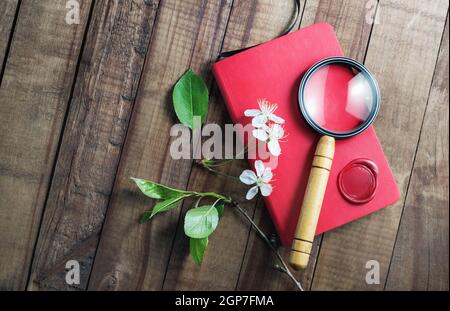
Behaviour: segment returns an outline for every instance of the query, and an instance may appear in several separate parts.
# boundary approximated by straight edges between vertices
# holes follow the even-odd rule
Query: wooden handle
[[[290,264],[295,269],[306,269],[310,254],[318,220],[332,164],[335,148],[335,142],[334,138],[327,136],[322,136],[319,141],[315,153],[302,205],[299,219],[297,225],[290,255]]]

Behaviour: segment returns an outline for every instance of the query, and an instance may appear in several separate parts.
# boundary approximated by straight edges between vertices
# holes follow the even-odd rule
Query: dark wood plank
[[[183,228],[184,213],[191,206],[193,202],[185,202],[181,219],[179,225],[164,284],[164,290],[234,290],[238,280],[249,232],[249,224],[233,210],[226,210],[218,228],[210,238],[208,248],[203,262],[200,267],[194,264],[189,254],[189,242],[184,233]],[[226,33],[224,43],[223,50],[226,51],[263,42],[273,38],[283,31],[290,22],[294,9],[295,1],[288,1],[280,3],[267,0],[261,1],[239,1],[235,0]],[[230,195],[240,200],[245,197],[248,187],[236,181],[214,175],[195,165],[192,172],[188,187],[197,191],[213,191]],[[209,123],[223,124],[231,122],[219,91],[215,88],[210,103]],[[248,167],[248,162],[242,161],[235,161],[224,168],[228,175],[237,176]],[[254,212],[255,202],[251,201],[241,204],[251,216]]]
[[[449,290],[449,283],[449,208],[449,77],[449,24],[447,15],[447,22],[436,67],[429,97],[410,184],[395,246],[386,286],[386,290]]]
[[[174,210],[156,218],[146,225],[139,225],[137,221],[142,213],[153,205],[152,200],[145,198],[136,188],[130,179],[131,176],[146,178],[176,187],[185,189],[192,164],[192,160],[173,160],[169,154],[170,132],[171,125],[176,122],[171,101],[171,90],[178,78],[190,67],[201,73],[210,85],[211,77],[209,70],[210,63],[218,56],[231,6],[231,1],[211,1],[195,0],[181,1],[169,0],[161,2],[148,55],[141,86],[139,90],[116,181],[106,218],[88,289],[161,289],[179,216],[179,210]]]
[[[448,7],[448,1],[437,1],[429,2],[404,0],[400,1],[384,0],[380,2],[380,23],[374,26],[366,59],[366,64],[376,77],[380,85],[382,97],[381,111],[374,125],[400,188],[403,198],[396,204],[330,232],[324,234],[313,282],[312,289],[329,290],[363,289],[372,290],[383,290],[391,257],[409,180],[423,117]],[[380,265],[380,284],[367,284],[365,278],[368,271],[365,267],[368,260],[377,260]]]
[[[0,41],[0,73],[2,72],[8,45],[10,41],[10,37],[13,31],[13,26],[14,20],[18,6],[19,0],[4,0],[0,2],[0,38],[2,38]]]
[[[41,216],[51,174],[62,125],[72,87],[81,45],[90,9],[91,1],[82,1],[80,8],[80,25],[67,25],[64,18],[67,12],[64,1],[41,0],[43,1],[23,1],[20,11],[0,91],[0,169],[0,236],[0,289],[24,289]]]
[[[102,0],[96,2],[94,8],[75,88],[64,132],[35,254],[29,288],[34,289],[53,289],[66,290],[71,288],[65,281],[65,263],[69,260],[77,260],[82,267],[79,285],[73,285],[79,289],[86,289],[106,210],[112,189],[117,168],[145,58],[159,1],[116,1]]]
[[[316,1],[308,0],[306,3],[301,24],[304,27],[320,21],[325,21],[333,25],[345,55],[363,61],[369,40],[372,25],[365,22],[366,8],[366,3],[358,0],[339,0],[341,1],[322,0]],[[239,290],[290,290],[295,289],[290,279],[286,276],[271,268],[267,261],[261,260],[255,260],[255,258],[271,258],[271,254],[268,249],[254,232],[252,232],[249,241],[238,286]],[[315,262],[321,241],[321,236],[317,236],[314,242],[314,248],[307,271],[296,272],[297,277],[300,279],[305,289],[310,287],[315,266]],[[268,232],[276,233],[266,210],[257,208],[254,220]],[[283,255],[287,261],[289,257],[289,248],[282,250]]]

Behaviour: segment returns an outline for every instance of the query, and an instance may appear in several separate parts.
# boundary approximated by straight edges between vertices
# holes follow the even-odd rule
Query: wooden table
[[[246,187],[207,173],[189,160],[173,160],[169,154],[169,129],[175,121],[170,95],[174,83],[190,67],[202,75],[211,91],[209,122],[229,123],[225,107],[211,74],[211,64],[221,52],[270,40],[283,30],[291,19],[295,1],[255,0],[80,0],[79,24],[67,24],[65,18],[74,0],[1,0],[0,5],[0,63],[1,67],[0,120],[0,289],[31,290],[201,290],[290,290],[295,288],[285,275],[273,269],[271,253],[242,218],[232,210],[228,210],[210,241],[203,265],[198,268],[190,258],[180,219],[190,202],[143,225],[136,223],[140,214],[154,203],[139,193],[128,177],[139,176],[176,187],[242,194]],[[448,290],[449,256],[449,168],[448,164],[449,140],[449,64],[448,1],[396,0],[301,0],[301,28],[318,21],[326,21],[334,26],[346,55],[364,62],[378,78],[381,87],[382,105],[375,127],[402,193],[401,200],[395,205],[317,237],[312,261],[308,270],[296,274],[306,288],[316,290]],[[250,201],[242,206],[267,233],[275,231],[263,204]],[[65,266],[68,260],[77,260],[81,266],[80,285],[66,285]],[[380,284],[366,284],[368,260],[377,260],[380,268]],[[226,169],[231,174],[237,174],[248,165],[242,160]]]

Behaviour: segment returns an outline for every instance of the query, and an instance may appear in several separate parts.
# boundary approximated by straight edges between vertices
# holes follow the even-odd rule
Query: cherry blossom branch
[[[218,198],[218,201],[222,200],[227,203],[234,207],[239,213],[243,215],[245,219],[249,222],[254,229],[262,240],[266,243],[272,252],[274,253],[281,265],[276,267],[278,271],[286,273],[300,291],[304,291],[301,283],[295,277],[289,268],[288,264],[287,264],[274,244],[257,224],[253,220],[248,214],[240,205],[237,201],[215,193],[201,193],[201,197],[213,197]]]

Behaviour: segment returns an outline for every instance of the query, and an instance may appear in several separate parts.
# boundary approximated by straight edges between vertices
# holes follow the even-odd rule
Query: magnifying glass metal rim
[[[372,124],[378,113],[380,108],[380,92],[377,81],[374,77],[364,65],[350,58],[344,57],[331,57],[322,60],[313,65],[304,75],[301,81],[298,93],[299,106],[302,114],[307,123],[316,131],[321,134],[330,136],[339,139],[349,138],[358,134],[364,131]],[[373,90],[374,101],[372,109],[367,119],[358,127],[352,131],[344,132],[336,132],[327,130],[320,126],[311,118],[306,110],[304,98],[304,90],[309,79],[318,69],[331,64],[349,65],[358,69],[367,79],[367,80],[371,85],[372,92]]]

